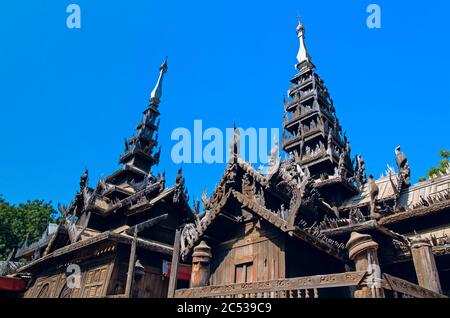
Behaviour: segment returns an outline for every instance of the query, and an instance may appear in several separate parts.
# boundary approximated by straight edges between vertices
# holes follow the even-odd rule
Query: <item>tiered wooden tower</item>
[[[143,120],[136,126],[137,132],[130,140],[125,140],[125,149],[119,161],[124,167],[109,177],[107,181],[116,183],[129,182],[140,182],[151,173],[151,167],[159,164],[161,151],[161,147],[158,148],[158,136],[159,120],[157,120],[160,114],[158,108],[162,94],[162,86],[163,80],[168,68],[166,59],[161,66],[158,80],[156,85],[151,94],[148,108],[143,113]]]
[[[316,72],[316,68],[305,46],[305,30],[303,24],[299,21],[297,32],[300,43],[296,67],[298,72],[291,81],[291,86],[288,92],[289,99],[285,101],[285,108],[283,124],[283,148],[286,152],[295,157],[298,165],[303,169],[307,169],[318,185],[323,184],[335,184],[340,183],[352,193],[354,189],[350,180],[354,175],[353,166],[350,156],[350,144],[339,123],[333,101],[324,82]]]

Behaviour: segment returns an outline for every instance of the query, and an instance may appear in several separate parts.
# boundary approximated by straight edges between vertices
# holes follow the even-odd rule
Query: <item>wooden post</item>
[[[131,292],[134,275],[135,260],[136,256],[137,235],[137,228],[135,228],[134,235],[131,246],[129,262],[128,267],[127,278],[125,291],[125,295],[126,299],[131,297]]]
[[[362,234],[355,232],[353,232],[346,246],[349,251],[349,258],[355,262],[356,271],[368,272],[369,276],[367,286],[360,287],[355,291],[354,296],[356,298],[384,298],[384,293],[381,287],[381,270],[379,264],[377,253],[378,248],[378,244],[372,240],[371,236],[367,234]]]
[[[191,288],[204,287],[209,285],[210,271],[210,264],[212,256],[211,252],[211,248],[203,241],[198,245],[194,248],[192,264],[191,283]]]
[[[169,281],[168,294],[168,298],[174,298],[177,285],[177,277],[179,260],[180,256],[181,234],[181,229],[177,229],[175,235],[172,258],[171,268]]]
[[[441,286],[438,272],[434,256],[431,245],[428,239],[419,237],[411,241],[411,252],[418,281],[420,286],[429,290],[442,294],[442,290]]]

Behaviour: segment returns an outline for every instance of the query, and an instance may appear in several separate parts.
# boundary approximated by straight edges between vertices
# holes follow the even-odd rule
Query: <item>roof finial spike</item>
[[[160,102],[160,100],[162,96],[162,87],[164,76],[167,72],[168,68],[167,60],[168,62],[168,58],[167,55],[163,63],[161,64],[159,77],[156,85],[151,94],[150,99],[150,103],[151,103],[157,106]]]
[[[297,63],[297,68],[299,68],[301,64],[307,63],[311,63],[311,58],[307,50],[305,43],[305,36],[304,25],[301,23],[300,16],[298,16],[298,25],[296,29],[300,44],[299,49],[297,56],[298,64]]]
[[[235,162],[238,160],[240,148],[240,131],[235,121],[234,120],[233,127],[233,135],[232,140],[230,144],[230,160],[234,162]]]

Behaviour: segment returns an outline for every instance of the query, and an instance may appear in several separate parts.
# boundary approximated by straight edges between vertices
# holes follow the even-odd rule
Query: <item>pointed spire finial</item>
[[[163,63],[160,67],[160,72],[158,80],[156,85],[151,94],[150,98],[150,102],[158,106],[160,102],[160,98],[162,97],[162,87],[164,76],[167,72],[168,68],[167,60],[168,62],[168,57],[166,57]]]
[[[301,22],[301,16],[299,15],[297,16],[298,22],[298,27],[297,28],[303,27],[302,23]]]
[[[300,16],[298,16],[298,25],[296,29],[300,44],[299,50],[297,56],[298,63],[297,67],[298,67],[303,63],[311,63],[311,58],[307,50],[305,43],[305,34],[304,25],[301,23]]]

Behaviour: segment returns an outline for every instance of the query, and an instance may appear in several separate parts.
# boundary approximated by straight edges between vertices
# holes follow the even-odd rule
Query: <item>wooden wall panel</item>
[[[167,298],[169,279],[163,276],[162,271],[160,268],[145,266],[145,272],[142,278],[137,282],[135,286],[134,297],[141,298]]]
[[[108,285],[111,272],[113,268],[113,263],[111,258],[110,258],[92,262],[88,262],[80,265],[82,271],[81,276],[81,288],[75,289],[70,292],[64,290],[67,283],[67,278],[66,274],[63,270],[66,266],[62,266],[56,273],[48,273],[36,279],[32,287],[28,289],[24,296],[26,298],[35,298],[39,297],[48,298],[56,298],[60,297],[62,292],[64,291],[64,296],[74,298],[91,298],[104,297],[106,294],[106,289]]]
[[[95,267],[86,272],[86,273],[83,285],[82,283],[83,289],[81,298],[98,298],[102,297],[106,295],[107,283],[107,278],[109,277],[109,273],[112,267],[112,264]]]
[[[284,241],[283,237],[277,236],[280,233],[265,232],[255,228],[247,230],[245,236],[229,242],[225,242],[213,248],[212,273],[210,281],[211,285],[222,285],[236,282],[236,281],[242,281],[244,276],[251,281],[262,281],[280,278],[285,278],[285,264]],[[235,269],[242,264],[247,264],[244,275],[243,269]]]

